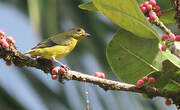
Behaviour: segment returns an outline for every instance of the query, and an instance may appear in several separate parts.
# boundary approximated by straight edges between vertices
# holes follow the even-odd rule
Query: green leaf
[[[173,9],[171,9],[166,12],[167,13],[162,14],[162,17],[161,15],[160,19],[164,24],[175,24],[176,22],[176,20],[174,18],[175,14],[175,10]]]
[[[114,73],[122,80],[129,83],[137,83],[135,82],[141,78],[141,77],[146,75],[150,73],[150,72],[157,71],[161,70],[162,66],[160,62],[162,62],[162,58],[158,48],[158,41],[154,39],[147,39],[139,37],[136,36],[127,31],[123,30],[120,30],[120,31],[116,33],[112,40],[110,42],[107,47],[106,55],[107,55],[108,62],[110,65]]]
[[[138,36],[146,38],[149,38],[158,37],[158,35],[152,27],[147,21],[140,9],[136,1],[134,0],[93,0],[93,2],[96,8],[108,18],[118,25],[126,30],[127,30]]]
[[[163,55],[171,62],[179,68],[180,68],[180,59],[169,51],[170,50],[166,50],[166,52],[162,52]]]
[[[178,68],[168,60],[166,60],[162,62],[163,66],[162,70],[157,72],[152,73],[147,77],[151,77],[151,76],[155,78],[156,80],[154,85],[156,86],[154,87],[161,88],[162,88],[167,85],[170,81],[171,80],[176,76],[176,72],[178,71]]]
[[[96,7],[94,5],[92,1],[88,2],[78,5],[80,6],[77,6],[81,9],[91,11],[98,11]]]
[[[180,71],[179,69],[176,73],[176,74],[164,88],[170,90],[180,90]]]
[[[172,80],[172,81],[169,82],[164,88],[164,89],[169,90],[174,90],[172,91],[179,90],[180,90],[180,84]]]
[[[169,90],[173,90],[173,89],[175,90],[180,89],[180,86],[178,86],[176,85],[178,84],[180,85],[179,82],[180,84],[180,71],[178,71],[180,67],[180,61],[178,57],[177,57],[168,50],[165,51],[167,52],[162,52],[161,50],[162,56],[166,58],[163,58],[168,60],[163,61],[163,67],[161,71],[153,72],[148,75],[149,77],[151,76],[155,78],[156,80],[155,85],[154,83],[155,87],[160,88],[164,88]],[[172,83],[172,81],[176,82],[176,84],[174,83]],[[159,47],[161,47],[161,44],[159,44]]]

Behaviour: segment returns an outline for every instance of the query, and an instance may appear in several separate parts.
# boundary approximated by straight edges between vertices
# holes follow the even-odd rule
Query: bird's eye
[[[82,31],[80,30],[82,29],[77,29],[78,32]]]

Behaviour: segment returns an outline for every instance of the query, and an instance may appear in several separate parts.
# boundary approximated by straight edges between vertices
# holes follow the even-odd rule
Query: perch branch
[[[135,85],[126,83],[122,83],[122,82],[105,79],[99,78],[93,76],[70,70],[68,70],[66,74],[61,76],[61,80],[65,79],[66,80],[74,80],[84,82],[84,81],[97,85],[105,90],[112,90],[123,91],[127,91],[139,93],[144,93],[148,95],[150,97],[154,97],[158,96],[171,98],[174,102],[176,105],[180,105],[180,91],[171,91],[155,88],[147,85],[140,88],[137,88]],[[9,61],[13,62],[15,66],[21,67],[25,66],[29,67],[33,67],[41,70],[45,73],[51,73],[51,71],[53,67],[52,61],[45,59],[41,58],[33,59],[19,52],[16,48],[16,46],[11,44],[10,47],[9,47],[5,49],[1,47],[0,50],[0,57],[6,61]]]

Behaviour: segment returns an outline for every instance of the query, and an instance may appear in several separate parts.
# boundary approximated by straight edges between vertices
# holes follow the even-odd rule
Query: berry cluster
[[[168,34],[163,34],[161,37],[162,42],[163,40],[163,44],[161,45],[161,49],[162,51],[166,51],[166,49],[168,46],[168,44],[174,41],[180,41],[180,35],[176,35],[171,32]]]
[[[53,68],[51,72],[52,73],[51,76],[52,79],[55,80],[57,79],[57,74],[59,73],[63,75],[63,74],[67,73],[68,68],[63,66],[59,67],[60,66],[57,66]]]
[[[137,88],[141,88],[142,86],[145,82],[146,81],[148,81],[150,83],[155,83],[155,78],[153,77],[149,77],[149,78],[146,76],[143,77],[139,80],[136,82],[136,86]]]
[[[162,15],[162,11],[161,13],[160,8],[157,4],[156,0],[149,0],[147,1],[146,1],[139,6],[141,10],[144,14],[145,15],[147,20],[152,23],[155,24],[161,28],[165,30],[164,31],[167,33],[163,35],[162,34],[161,41],[162,39],[161,51],[166,51],[166,48],[169,48],[171,46],[172,42],[176,41],[180,41],[180,35],[176,35],[170,31],[170,30],[166,28],[164,24],[161,22],[160,21],[158,18],[159,17]]]
[[[10,47],[9,46],[16,44],[15,43],[15,41],[12,36],[6,36],[4,31],[0,30],[0,48],[6,49]],[[6,65],[9,66],[11,65],[11,61],[6,61]]]
[[[156,0],[150,0],[148,1],[147,1],[139,5],[139,6],[141,10],[144,14],[145,15],[147,20],[150,22],[153,20],[154,20],[162,15],[162,12],[160,11],[160,7],[157,5]]]
[[[0,43],[2,48],[8,48],[12,43],[14,46],[15,43],[15,39],[14,41],[13,37],[9,36],[5,36],[5,32],[1,30],[0,31]]]
[[[93,74],[95,77],[102,78],[104,79],[105,78],[105,74],[102,72],[96,72]]]

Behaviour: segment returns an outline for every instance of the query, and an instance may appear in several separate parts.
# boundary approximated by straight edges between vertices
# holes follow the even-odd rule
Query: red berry
[[[147,12],[147,8],[146,7],[142,7],[141,10],[144,14],[145,13]]]
[[[147,78],[149,77],[146,76],[142,77],[143,82],[144,81],[147,81],[149,79]]]
[[[176,41],[180,41],[180,35],[176,35],[175,38]]]
[[[166,106],[169,106],[173,103],[170,102],[172,101],[167,98],[165,98],[165,102]]]
[[[171,41],[175,40],[175,36],[172,32],[170,33],[169,33],[168,37],[169,35],[169,40],[173,40]]]
[[[143,5],[146,6],[150,3],[147,1],[146,2],[145,1]]]
[[[51,72],[52,72],[52,74],[56,75],[58,72],[60,67],[54,67]]]
[[[160,11],[160,8],[157,4],[155,7],[155,11],[157,12]]]
[[[65,67],[61,67],[59,71],[62,75],[63,74],[67,73],[67,69]]]
[[[6,65],[9,66],[11,66],[11,62],[10,61],[6,61]]]
[[[147,21],[151,22],[151,18],[150,17],[146,17]]]
[[[161,48],[162,51],[166,51],[166,45],[162,45]]]
[[[166,34],[163,34],[161,38],[162,41],[163,39],[163,41],[169,38],[170,37]]]
[[[151,4],[154,8],[156,5],[156,0],[149,0],[149,4]]]
[[[29,55],[33,58],[37,58],[37,55],[30,54],[32,55]]]
[[[2,47],[4,48],[8,48],[9,46],[9,45],[6,41],[2,43]]]
[[[159,17],[163,14],[161,13],[163,12],[159,11],[155,13],[157,14],[157,16]]]
[[[144,84],[144,81],[142,80],[138,80],[136,84],[136,87],[139,88]]]
[[[52,80],[56,80],[57,79],[57,75],[56,74],[52,74],[51,76]]]
[[[141,8],[145,5],[143,4],[141,4],[140,3],[139,8]]]
[[[5,32],[1,30],[0,31],[0,37],[3,37],[1,38],[5,37]]]
[[[96,77],[100,77],[100,73],[99,72],[95,72],[93,75]]]
[[[155,82],[155,78],[153,77],[151,77],[147,80],[151,83],[154,83]]]
[[[105,78],[105,74],[102,72],[101,71],[100,78],[104,78],[103,79]]]
[[[99,72],[95,72],[93,75],[96,77],[100,77],[100,73]]]
[[[150,12],[149,15],[152,20],[156,19],[157,17],[156,13],[154,12]]]
[[[4,39],[0,39],[0,44],[2,44],[7,41]]]
[[[152,10],[152,6],[153,5],[149,4],[146,6],[148,11]]]
[[[6,39],[6,41],[10,43],[15,44],[15,41],[12,36],[7,36]]]
[[[100,78],[105,78],[105,74],[102,72],[96,72],[95,71],[94,76]]]

